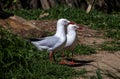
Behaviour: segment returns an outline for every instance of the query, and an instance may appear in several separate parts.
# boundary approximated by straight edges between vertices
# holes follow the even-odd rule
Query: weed
[[[49,62],[48,54],[49,53],[36,50],[36,49],[33,45],[26,41],[16,35],[14,35],[8,31],[0,27],[0,78],[3,79],[49,79],[60,79],[58,78],[65,79],[70,79],[75,76],[77,75],[84,74],[79,72],[77,72],[71,68],[69,67],[57,64],[56,64]]]
[[[46,78],[53,79],[59,79],[57,78],[67,79],[67,78],[69,79],[75,76],[81,75],[85,73],[85,71],[76,72],[72,69],[68,67],[56,64],[54,64],[50,63],[48,57],[48,53],[46,52],[40,52],[36,50],[34,46],[33,46],[29,43],[24,40],[16,35],[11,34],[10,32],[5,30],[2,28],[0,28],[0,60],[0,74],[4,74],[0,76],[0,78],[18,78],[22,79],[24,78],[29,79],[35,78],[48,79]],[[84,47],[77,47],[82,49],[78,50],[80,51],[83,50],[85,47],[86,49],[84,52],[94,51],[88,47],[82,46]]]
[[[97,69],[96,71],[96,75],[91,76],[90,79],[103,79],[102,76],[100,69]]]
[[[98,79],[102,79],[102,75],[101,74],[100,69],[98,69],[96,70],[97,78]]]
[[[16,35],[14,35],[7,31],[2,28],[0,28],[0,78],[3,79],[7,79],[11,78],[16,79],[39,79],[59,79],[57,78],[65,79],[69,79],[75,76],[77,76],[85,73],[83,71],[77,72],[75,72],[72,68],[65,66],[50,63],[48,57],[48,53],[46,52],[37,51],[36,48],[29,43],[24,40]],[[115,38],[113,39],[118,40],[120,36],[120,30],[119,32],[120,26],[120,12],[116,13],[109,14],[105,14],[101,12],[96,11],[92,11],[90,14],[86,14],[85,11],[79,10],[81,9],[72,8],[64,6],[57,6],[48,10],[37,9],[35,10],[25,10],[23,9],[19,10],[9,11],[28,20],[37,20],[35,19],[42,20],[50,19],[49,20],[53,19],[66,18],[70,20],[74,21],[77,23],[88,25],[90,27],[96,29],[101,29],[106,31],[105,34],[106,37]],[[95,49],[92,48],[88,46],[82,45],[78,45],[74,51],[77,53],[75,54],[90,54],[95,53]],[[120,43],[115,41],[111,42],[107,42],[101,45],[102,49],[111,51],[120,50],[119,48]],[[95,76],[91,77],[91,79],[102,79],[100,71],[96,71],[97,77]],[[43,13],[49,13],[49,15],[48,16],[41,19],[41,18],[38,17]]]
[[[81,54],[88,55],[96,53],[95,49],[90,47],[86,45],[79,45],[75,48],[74,52],[75,50],[76,54]]]
[[[112,41],[110,42],[104,42],[103,45],[102,43],[100,47],[104,50],[113,51],[119,51],[120,49],[120,42],[118,41]]]
[[[119,41],[120,37],[120,29],[108,29],[110,30],[106,30],[105,36],[106,36],[113,39],[118,39]]]
[[[119,11],[118,13],[107,14],[100,12],[96,11],[92,11],[90,14],[86,14],[85,11],[83,11],[79,9],[71,7],[63,6],[57,6],[48,10],[37,9],[35,10],[28,10],[20,9],[22,10],[17,10],[11,11],[14,13],[19,16],[23,17],[23,18],[31,20],[31,19],[34,20],[32,19],[36,20],[37,19],[41,20],[50,19],[48,20],[53,19],[66,18],[70,20],[75,21],[77,23],[88,25],[88,26],[93,28],[96,29],[102,29],[106,30],[106,34],[104,34],[108,37],[115,38],[115,39],[119,39],[120,35],[119,36],[120,32],[119,33],[120,25],[120,15]],[[39,16],[43,13],[49,13],[49,15],[48,16],[43,18],[39,18]]]

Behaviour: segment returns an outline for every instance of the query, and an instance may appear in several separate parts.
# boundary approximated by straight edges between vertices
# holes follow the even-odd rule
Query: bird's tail
[[[34,42],[36,41],[40,41],[44,39],[40,38],[28,38],[25,40]]]

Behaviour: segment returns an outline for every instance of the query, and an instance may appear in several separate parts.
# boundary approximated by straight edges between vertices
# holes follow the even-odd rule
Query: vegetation
[[[78,72],[67,66],[60,65],[56,63],[50,63],[48,58],[48,54],[47,52],[43,52],[36,50],[36,48],[28,42],[24,40],[16,35],[12,34],[8,31],[2,28],[0,28],[0,78],[3,79],[49,79],[60,79],[58,78],[65,79],[70,79],[79,75],[79,76],[83,76],[86,72],[85,70],[79,71]],[[87,25],[92,28],[97,29],[101,29],[106,31],[105,33],[106,37],[113,38],[117,41],[109,44],[116,44],[116,48],[114,49],[113,47],[113,50],[119,50],[119,46],[118,48],[119,43],[118,40],[120,36],[120,13],[113,13],[108,15],[101,12],[94,11],[89,14],[85,14],[85,12],[79,9],[71,8],[63,6],[64,7],[56,7],[49,10],[43,10],[39,9],[35,10],[23,10],[25,9],[18,10],[14,10],[13,13],[26,19],[32,20],[31,19],[37,20],[49,19],[49,20],[53,19],[66,18],[70,20],[74,21],[78,23]],[[80,45],[74,51],[78,53],[76,54],[90,54],[95,53],[95,49],[92,48],[88,46]],[[102,79],[100,71],[98,70],[96,73],[98,77],[92,78],[90,79]],[[49,13],[49,15],[45,17],[41,18],[39,18],[40,15],[45,13]],[[108,49],[108,47],[106,47],[109,43],[108,43],[101,47],[103,47]],[[81,51],[80,53],[77,52]]]
[[[101,48],[104,50],[113,51],[119,51],[120,49],[120,42],[118,41],[112,41],[110,42],[103,42],[105,43],[101,44]]]
[[[17,10],[13,11],[13,13],[26,19],[32,19],[36,20],[37,19],[41,20],[42,18],[42,20],[45,19],[53,19],[66,18],[70,20],[74,21],[78,23],[87,25],[91,27],[92,28],[97,29],[101,29],[106,31],[105,34],[106,36],[110,38],[119,39],[120,35],[120,19],[119,21],[120,17],[120,13],[119,12],[110,14],[109,15],[101,12],[95,11],[91,12],[90,14],[86,14],[85,11],[79,10],[81,9],[72,8],[64,6],[60,7],[58,6],[56,7],[55,7],[49,10],[43,10],[39,9],[35,10],[23,10],[25,9]],[[38,17],[42,14],[44,14],[45,13],[49,13],[49,15],[45,17],[41,18]]]
[[[90,47],[86,45],[78,45],[74,51],[75,51],[77,52],[75,53],[80,55],[81,54],[88,55],[96,53],[95,49]]]
[[[1,0],[0,2],[0,6],[5,9],[5,8],[13,10],[18,9],[36,9],[41,8],[46,10],[47,9],[53,8],[54,7],[58,5],[64,5],[72,7],[75,7],[81,9],[86,10],[87,14],[88,13],[92,10],[90,9],[94,10],[98,10],[103,11],[109,13],[113,12],[114,11],[120,11],[120,1],[118,0],[96,0],[98,1],[94,0],[90,1],[91,0],[77,0],[73,1],[73,0],[72,1],[68,0],[70,1],[62,0],[24,0],[26,1],[22,0]],[[91,4],[92,8],[90,6]]]
[[[36,50],[35,47],[28,42],[27,42],[21,38],[15,35],[14,35],[7,31],[2,28],[0,28],[0,78],[3,79],[25,79],[44,79],[56,79],[60,78],[65,79],[69,79],[79,74],[80,76],[79,72],[75,72],[74,70],[69,67],[52,63],[50,63],[48,57],[48,53],[46,52],[41,52]]]

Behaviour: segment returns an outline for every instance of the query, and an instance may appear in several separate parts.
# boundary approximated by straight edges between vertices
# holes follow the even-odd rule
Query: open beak
[[[80,27],[76,29],[81,30],[84,28]]]
[[[79,30],[82,30],[83,28],[79,26],[77,26],[75,27]]]

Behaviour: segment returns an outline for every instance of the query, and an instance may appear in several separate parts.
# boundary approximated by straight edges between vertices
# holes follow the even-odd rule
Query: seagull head
[[[70,20],[65,19],[61,18],[63,19],[59,19],[57,23],[59,25],[68,26],[70,24],[76,24],[73,22],[68,21]]]
[[[69,24],[67,28],[68,32],[70,30],[74,30],[75,31],[80,28],[78,25],[74,24]]]

